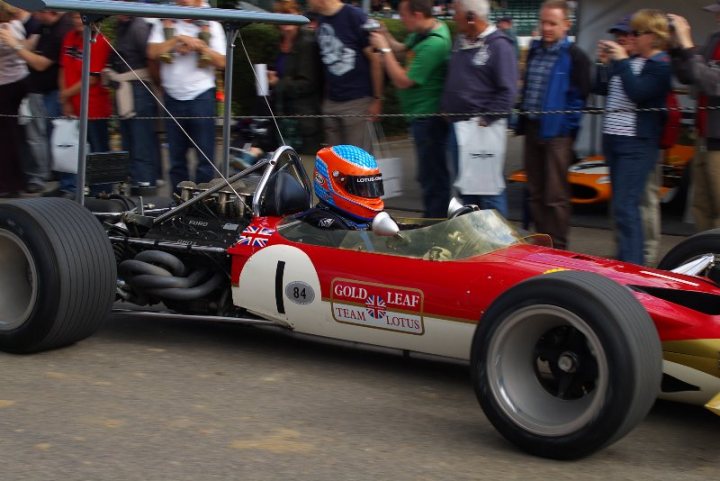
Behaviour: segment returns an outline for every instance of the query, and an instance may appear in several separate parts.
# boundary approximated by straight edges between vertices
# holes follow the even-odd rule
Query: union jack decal
[[[242,233],[239,239],[239,245],[247,245],[253,247],[258,247],[262,248],[266,247],[270,236],[274,235],[275,230],[263,227],[259,227],[250,225]]]
[[[376,319],[381,319],[385,317],[386,313],[386,303],[384,299],[379,295],[370,295],[366,300],[366,310],[370,316]]]

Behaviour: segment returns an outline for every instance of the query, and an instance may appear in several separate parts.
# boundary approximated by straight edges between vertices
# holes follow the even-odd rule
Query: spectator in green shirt
[[[448,26],[432,16],[433,0],[402,0],[399,5],[400,19],[410,33],[404,43],[399,42],[384,28],[371,34],[370,43],[380,54],[382,64],[389,78],[397,89],[402,111],[410,116],[411,132],[415,142],[418,164],[417,178],[421,185],[425,218],[445,218],[450,198],[451,181],[446,159],[447,123],[443,118],[431,115],[438,113],[452,41]]]

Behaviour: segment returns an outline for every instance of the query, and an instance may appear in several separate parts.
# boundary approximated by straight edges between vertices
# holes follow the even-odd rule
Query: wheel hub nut
[[[564,372],[569,373],[574,373],[577,369],[578,365],[578,361],[574,353],[570,352],[565,352],[560,355],[557,362],[558,368]]]

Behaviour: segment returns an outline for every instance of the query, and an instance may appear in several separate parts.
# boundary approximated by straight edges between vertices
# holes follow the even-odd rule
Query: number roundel
[[[288,284],[285,289],[285,294],[288,299],[294,303],[304,305],[312,303],[315,297],[314,291],[310,285],[304,282],[299,281],[295,281]]]

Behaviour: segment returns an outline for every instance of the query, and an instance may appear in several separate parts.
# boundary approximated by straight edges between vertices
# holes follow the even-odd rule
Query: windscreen
[[[423,227],[402,229],[398,235],[391,237],[374,235],[371,231],[337,230],[324,230],[299,220],[289,219],[277,228],[281,235],[292,241],[359,251],[364,251],[430,260],[443,261],[464,259],[484,254],[519,243],[526,243],[526,238],[517,232],[514,227],[494,210],[481,210]],[[532,243],[547,244],[544,240]]]

